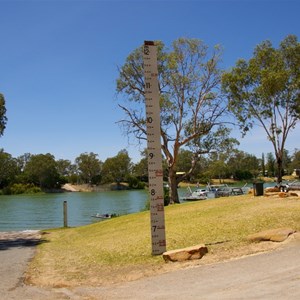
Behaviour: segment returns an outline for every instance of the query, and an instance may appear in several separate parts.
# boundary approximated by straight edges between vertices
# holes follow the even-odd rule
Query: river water
[[[85,225],[101,221],[101,219],[94,218],[91,216],[97,213],[103,214],[112,213],[123,215],[138,212],[144,210],[148,197],[148,190],[130,190],[128,191],[86,192],[75,192],[51,194],[23,195],[0,196],[0,231],[17,231],[24,230],[56,228],[64,226],[63,209],[65,200],[67,203],[67,220],[68,226],[72,227]],[[185,196],[187,189],[178,188],[179,197]]]
[[[67,201],[67,218],[68,226],[72,227],[84,225],[100,221],[100,219],[96,219],[90,216],[97,213],[103,214],[110,213],[115,213],[119,215],[127,214],[142,211],[145,207],[147,201],[148,195],[146,190],[134,190],[130,191],[114,191],[91,193],[87,192],[79,193],[76,192],[51,194],[6,196],[4,195],[0,196],[0,231],[30,230],[35,229],[42,229],[63,227],[64,223],[63,213],[64,201]]]

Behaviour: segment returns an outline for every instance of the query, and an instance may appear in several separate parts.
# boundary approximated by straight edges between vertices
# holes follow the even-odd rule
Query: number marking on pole
[[[166,251],[165,221],[164,214],[164,200],[163,179],[162,158],[160,136],[160,116],[159,93],[158,81],[157,58],[157,49],[153,41],[144,41],[144,69],[145,91],[146,116],[147,124],[147,137],[148,159],[149,192],[150,198],[151,235],[152,241],[152,255],[159,255]]]

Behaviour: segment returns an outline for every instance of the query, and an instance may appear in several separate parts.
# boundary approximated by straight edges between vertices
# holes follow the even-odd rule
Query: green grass
[[[77,228],[59,229],[49,231],[42,237],[47,241],[39,246],[38,253],[31,265],[29,275],[31,281],[42,284],[41,278],[44,278],[47,284],[58,285],[65,285],[67,281],[71,284],[98,284],[105,281],[103,276],[116,280],[121,273],[125,276],[137,270],[144,274],[164,267],[164,262],[161,256],[151,256],[150,219],[149,212],[141,212],[112,219]],[[300,230],[300,199],[291,197],[283,199],[276,197],[254,197],[250,195],[207,200],[170,206],[165,208],[167,250],[177,249],[203,243],[209,247],[209,256],[211,252],[216,256],[220,255],[225,251],[240,249],[248,245],[247,236],[260,231],[275,228],[290,227],[296,230]]]

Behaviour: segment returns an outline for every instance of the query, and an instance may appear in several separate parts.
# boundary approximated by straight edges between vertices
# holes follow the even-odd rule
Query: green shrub
[[[132,189],[144,189],[145,187],[145,182],[141,182],[137,177],[131,176],[127,176],[126,180],[127,180],[129,188]]]
[[[41,193],[42,191],[39,187],[35,186],[31,186],[33,187],[28,188],[25,193],[28,194],[32,194]]]
[[[2,190],[2,194],[5,195],[11,195],[11,191],[10,187],[4,187]]]
[[[8,195],[27,194],[33,194],[42,192],[40,188],[35,186],[32,184],[25,184],[17,183],[5,188],[2,191],[3,194]]]

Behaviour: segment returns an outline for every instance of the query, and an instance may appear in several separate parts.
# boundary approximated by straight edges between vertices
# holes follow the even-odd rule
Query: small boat
[[[182,200],[187,201],[194,201],[203,200],[207,199],[208,191],[205,189],[197,189],[194,191],[193,192],[189,186],[188,188],[188,192],[186,196],[182,197]]]
[[[116,214],[101,214],[97,213],[97,214],[91,216],[91,217],[105,219],[110,219],[117,216]]]
[[[212,192],[216,193],[215,192],[229,188],[228,187],[228,185],[226,184],[218,184],[212,185],[208,184],[207,187],[208,191]]]
[[[229,187],[227,184],[211,185],[208,184],[207,187],[209,191],[214,193],[216,198],[221,197],[229,196],[234,195],[242,195],[247,193],[249,189],[247,186],[247,182],[243,187]]]

